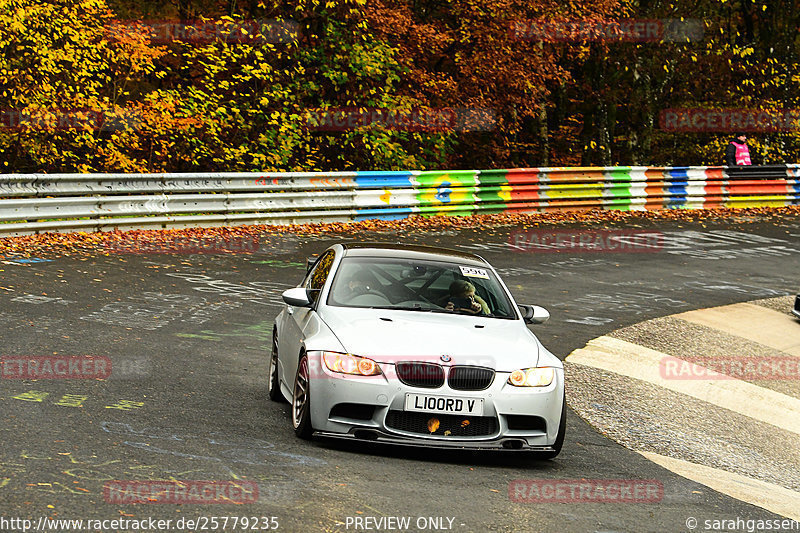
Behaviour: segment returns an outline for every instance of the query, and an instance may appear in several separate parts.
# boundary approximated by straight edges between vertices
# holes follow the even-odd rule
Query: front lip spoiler
[[[374,443],[424,448],[479,450],[487,450],[517,452],[523,451],[546,452],[555,451],[551,446],[526,446],[519,448],[512,448],[504,447],[503,443],[507,441],[519,441],[523,438],[506,437],[493,441],[450,441],[442,440],[432,441],[421,439],[405,438],[387,434],[374,429],[368,430],[378,437],[374,439],[366,439],[357,437],[351,433],[337,433],[321,431],[316,431],[313,436],[317,437],[355,441],[363,443]]]

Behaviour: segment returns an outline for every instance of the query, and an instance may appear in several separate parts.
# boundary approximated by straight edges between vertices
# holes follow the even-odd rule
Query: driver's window
[[[328,251],[320,258],[306,280],[305,287],[311,301],[312,305],[316,305],[324,285],[330,273],[335,253],[332,251]]]

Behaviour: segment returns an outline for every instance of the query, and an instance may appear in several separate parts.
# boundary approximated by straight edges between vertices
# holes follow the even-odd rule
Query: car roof
[[[486,266],[487,262],[477,255],[446,248],[417,245],[408,245],[397,243],[360,243],[342,243],[346,256],[359,257],[390,257],[414,259],[443,260],[456,260],[460,262]]]

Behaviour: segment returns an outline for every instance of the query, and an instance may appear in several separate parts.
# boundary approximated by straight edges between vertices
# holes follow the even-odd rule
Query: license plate
[[[483,399],[475,398],[456,398],[415,394],[408,393],[405,399],[405,410],[409,411],[460,414],[478,416],[483,415]]]

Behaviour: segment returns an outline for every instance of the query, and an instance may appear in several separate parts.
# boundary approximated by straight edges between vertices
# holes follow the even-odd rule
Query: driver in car
[[[348,302],[357,297],[363,295],[377,292],[375,286],[376,283],[374,279],[369,273],[362,270],[357,270],[347,277],[346,283],[337,290],[337,299],[346,302]]]
[[[367,293],[370,289],[367,281],[364,275],[360,273],[356,273],[350,279],[347,283],[347,287],[349,290],[351,296],[354,296]]]
[[[487,303],[479,296],[475,294],[475,286],[470,282],[463,280],[454,280],[449,287],[450,296],[444,309],[451,311],[457,311],[464,312],[476,315],[489,315],[490,311]]]

